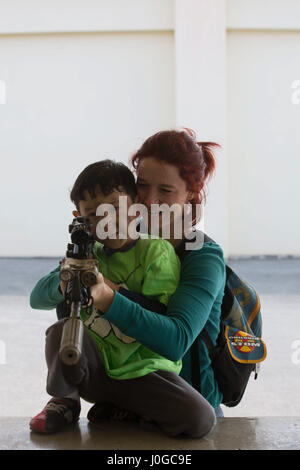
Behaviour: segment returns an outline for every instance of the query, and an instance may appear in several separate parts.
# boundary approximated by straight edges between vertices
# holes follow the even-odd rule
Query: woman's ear
[[[79,217],[80,215],[78,211],[74,210],[73,209],[72,213],[75,218]]]

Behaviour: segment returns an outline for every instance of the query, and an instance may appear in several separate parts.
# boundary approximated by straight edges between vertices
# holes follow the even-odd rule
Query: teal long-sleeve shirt
[[[226,270],[222,250],[218,244],[209,242],[204,244],[201,249],[190,251],[183,261],[181,266],[180,281],[178,287],[168,303],[166,315],[161,315],[150,311],[131,301],[116,291],[112,303],[105,315],[108,321],[116,325],[123,333],[134,338],[152,350],[175,362],[182,358],[182,369],[179,375],[191,384],[191,363],[190,348],[194,340],[205,326],[213,342],[216,341],[219,331],[219,322],[226,276]],[[31,294],[30,303],[32,308],[43,309],[53,309],[64,299],[59,290],[59,268],[56,268],[46,279],[39,282]],[[222,400],[222,395],[215,380],[208,352],[202,340],[198,341],[201,375],[201,392],[216,410]]]

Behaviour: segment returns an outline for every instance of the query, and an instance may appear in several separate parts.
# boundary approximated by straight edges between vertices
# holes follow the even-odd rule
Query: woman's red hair
[[[182,179],[186,182],[187,190],[195,193],[195,196],[190,202],[192,206],[192,214],[193,226],[200,221],[196,211],[197,204],[202,204],[206,199],[206,184],[213,174],[215,170],[216,164],[214,153],[215,149],[221,146],[213,142],[197,142],[195,132],[189,128],[185,128],[181,131],[173,130],[162,131],[155,134],[147,139],[136,153],[132,156],[131,161],[133,168],[137,171],[141,160],[148,157],[153,157],[162,162],[176,166]]]

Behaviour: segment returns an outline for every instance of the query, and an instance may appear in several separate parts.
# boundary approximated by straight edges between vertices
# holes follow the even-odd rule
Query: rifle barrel
[[[74,365],[78,363],[80,359],[81,355],[82,347],[83,331],[84,327],[82,322],[80,318],[81,302],[72,302],[71,307],[71,313],[69,318],[65,322],[63,329],[59,353],[59,357],[62,362],[67,365]]]

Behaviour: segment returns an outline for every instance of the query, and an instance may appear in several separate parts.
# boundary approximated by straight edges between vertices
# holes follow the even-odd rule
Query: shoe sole
[[[75,421],[70,423],[66,423],[63,427],[57,430],[50,431],[44,430],[37,430],[35,429],[31,426],[29,426],[31,432],[35,433],[36,434],[47,435],[51,434],[55,434],[65,430],[66,427],[74,425],[78,424],[79,418]]]

